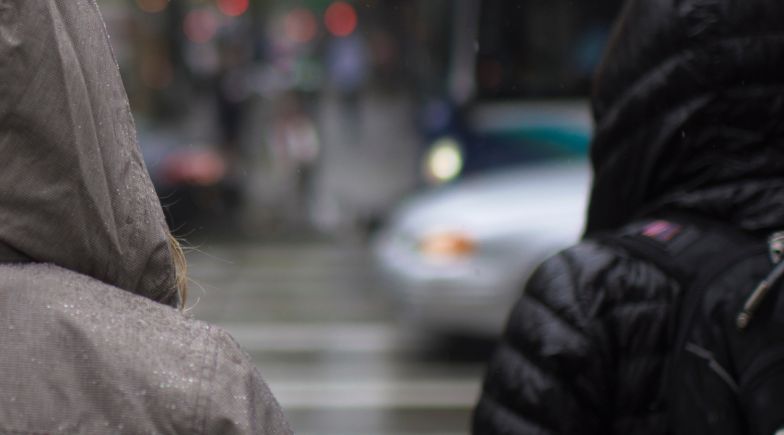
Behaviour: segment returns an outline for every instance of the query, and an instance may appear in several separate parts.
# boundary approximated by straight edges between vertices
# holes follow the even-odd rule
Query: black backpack
[[[784,270],[784,233],[776,233],[769,238],[747,234],[726,224],[692,216],[679,215],[671,218],[646,220],[629,225],[618,233],[599,237],[602,242],[624,248],[635,256],[652,262],[680,284],[681,293],[670,321],[670,354],[663,378],[660,399],[656,406],[665,407],[671,419],[670,432],[676,434],[748,434],[773,435],[784,428],[784,296],[782,286]]]

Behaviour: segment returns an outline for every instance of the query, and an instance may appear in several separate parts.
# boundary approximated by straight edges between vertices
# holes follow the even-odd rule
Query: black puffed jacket
[[[567,250],[544,263],[530,281],[522,299],[513,310],[502,342],[490,364],[481,400],[475,413],[474,432],[484,434],[551,434],[633,434],[662,433],[665,420],[659,411],[649,409],[659,394],[657,379],[664,365],[668,311],[678,290],[677,284],[652,265],[636,259],[619,249],[586,242]]]
[[[529,281],[518,304],[512,310],[501,343],[489,363],[480,399],[474,413],[472,431],[477,434],[665,434],[685,423],[670,419],[666,404],[660,406],[664,362],[669,353],[668,319],[677,308],[679,284],[649,261],[593,239],[598,233],[609,234],[638,219],[678,212],[698,214],[759,236],[784,226],[784,2],[769,0],[629,0],[622,11],[595,79],[592,103],[596,129],[590,151],[594,174],[584,241],[546,261]]]

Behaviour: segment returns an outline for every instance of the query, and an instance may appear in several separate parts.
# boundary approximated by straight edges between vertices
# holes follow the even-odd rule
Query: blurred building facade
[[[345,1],[339,0],[99,0],[107,21],[140,132],[140,140],[152,172],[187,174],[174,180],[198,180],[188,213],[197,213],[201,207],[219,215],[238,208],[248,212],[242,220],[263,230],[264,224],[315,226],[332,231],[360,226],[374,226],[398,200],[433,177],[433,168],[425,167],[434,149],[448,180],[462,159],[483,160],[470,150],[448,153],[435,146],[467,147],[460,123],[477,101],[516,101],[527,99],[577,99],[586,97],[591,72],[607,34],[607,10],[617,8],[618,0],[608,0],[587,9],[567,2],[448,0]],[[224,187],[206,195],[200,192],[208,180],[220,180]],[[169,164],[173,153],[186,163]],[[568,50],[569,66],[561,61]]]

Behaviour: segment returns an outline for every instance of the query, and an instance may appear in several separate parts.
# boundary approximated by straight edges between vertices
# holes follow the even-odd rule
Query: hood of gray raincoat
[[[596,131],[591,150],[594,178],[588,216],[587,233],[615,228],[641,215],[666,208],[693,211],[722,219],[749,230],[762,230],[784,225],[784,56],[784,2],[777,0],[629,0],[617,24],[594,83],[593,107]]]
[[[94,0],[66,0],[37,0],[0,0],[0,157],[0,262],[29,261],[51,263],[98,279],[104,282],[163,303],[176,304],[173,261],[167,243],[167,226],[137,145],[134,125],[124,89],[103,21]]]

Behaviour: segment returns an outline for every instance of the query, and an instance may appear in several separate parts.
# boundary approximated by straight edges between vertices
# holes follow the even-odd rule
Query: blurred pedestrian
[[[472,424],[476,434],[780,434],[784,425],[784,303],[780,281],[784,234],[774,232],[784,227],[784,3],[774,0],[629,0],[625,6],[594,82],[593,109],[597,129],[590,153],[595,174],[584,241],[546,261],[532,277],[508,321],[502,342],[491,360]]]
[[[185,266],[181,251],[169,233],[136,143],[134,125],[119,74],[95,0],[0,0],[0,239],[0,433],[243,433],[290,434],[282,411],[249,358],[225,331],[184,316]]]
[[[352,134],[358,132],[361,123],[360,114],[363,92],[364,94],[370,73],[369,60],[369,54],[364,36],[356,33],[347,36],[334,38],[329,40],[326,53],[326,61],[329,80],[338,97],[344,117],[345,129]],[[360,143],[358,135],[353,142]]]

